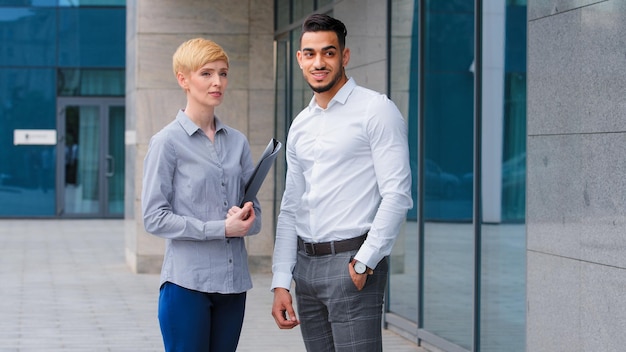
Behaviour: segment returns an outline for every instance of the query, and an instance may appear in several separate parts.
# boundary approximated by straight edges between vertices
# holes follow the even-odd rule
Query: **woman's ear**
[[[188,88],[187,79],[183,73],[181,72],[177,72],[176,77],[179,85],[182,89],[186,91]]]

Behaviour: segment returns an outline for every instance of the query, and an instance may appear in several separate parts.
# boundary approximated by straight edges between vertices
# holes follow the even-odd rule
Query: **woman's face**
[[[187,93],[188,100],[190,104],[205,106],[210,106],[214,107],[222,103],[223,99],[228,83],[228,66],[225,60],[219,60],[205,64],[196,71],[191,71],[185,78],[181,84]]]

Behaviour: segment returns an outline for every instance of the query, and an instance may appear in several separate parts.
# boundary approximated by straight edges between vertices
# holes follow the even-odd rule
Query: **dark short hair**
[[[345,49],[345,39],[347,34],[347,30],[345,26],[341,21],[330,16],[325,14],[313,14],[308,17],[304,20],[302,27],[302,32],[300,38],[307,32],[332,31],[336,33],[339,43],[341,49]]]

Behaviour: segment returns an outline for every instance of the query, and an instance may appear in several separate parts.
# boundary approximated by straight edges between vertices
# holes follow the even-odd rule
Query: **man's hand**
[[[354,269],[354,265],[352,261],[348,263],[348,268],[350,276],[352,280],[358,291],[362,290],[365,285],[369,271],[363,274],[357,274]]]
[[[225,237],[244,237],[252,225],[255,219],[255,214],[252,202],[246,202],[242,208],[237,207],[235,206],[229,209],[225,223]]]
[[[296,316],[295,312],[292,305],[292,297],[288,290],[284,288],[274,288],[274,300],[272,310],[272,314],[277,324],[280,329],[292,329],[300,323]]]

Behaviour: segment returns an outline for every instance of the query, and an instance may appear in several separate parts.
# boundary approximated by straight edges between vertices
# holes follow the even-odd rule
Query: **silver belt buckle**
[[[311,256],[315,255],[315,250],[314,243],[311,243],[303,242],[304,246],[304,249],[306,254]]]

